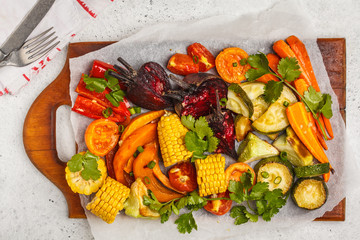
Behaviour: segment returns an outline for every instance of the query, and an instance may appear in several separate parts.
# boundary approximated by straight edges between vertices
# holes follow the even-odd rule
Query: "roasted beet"
[[[127,98],[136,105],[150,110],[158,110],[163,109],[169,107],[173,105],[172,100],[164,96],[165,93],[170,90],[170,84],[168,76],[163,68],[158,64],[154,62],[149,62],[142,65],[138,71],[135,71],[126,61],[119,57],[118,60],[125,68],[115,65],[115,68],[120,74],[113,72],[108,73],[122,82],[127,86]]]
[[[216,109],[214,109],[213,113],[207,116],[207,120],[215,135],[220,141],[216,152],[220,153],[224,153],[236,159],[237,159],[237,154],[235,150],[235,140],[236,134],[235,136],[234,120],[232,115],[230,111],[222,111],[219,102],[219,97],[216,91],[217,105]]]
[[[216,93],[215,95],[216,89],[220,98],[226,98],[227,94],[227,85],[222,79],[217,76],[209,74],[200,73],[198,74],[192,74],[186,77],[186,82],[175,77],[171,75],[171,79],[177,83],[182,89],[181,90],[173,91],[166,95],[172,97],[180,101],[175,106],[176,112],[180,115],[191,115],[196,118],[203,116],[209,115],[212,111],[213,108],[216,108]]]

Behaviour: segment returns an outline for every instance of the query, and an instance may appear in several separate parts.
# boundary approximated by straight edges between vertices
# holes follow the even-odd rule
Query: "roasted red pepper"
[[[96,100],[92,100],[84,97],[80,95],[79,94],[73,106],[72,111],[73,111],[88,117],[91,118],[96,119],[105,118],[103,114],[103,113],[107,108],[99,104]],[[112,112],[108,118],[110,120],[117,122],[125,122],[125,121],[130,118],[127,116],[118,114],[114,112]]]
[[[215,58],[208,49],[203,46],[202,44],[198,43],[194,43],[187,48],[187,52],[189,56],[190,56],[194,59],[195,63],[198,63],[200,72],[205,72],[209,70],[215,66]]]
[[[191,56],[184,54],[176,53],[169,59],[167,67],[171,72],[180,75],[187,75],[193,73],[198,73],[199,71],[199,65],[197,60],[192,58]]]
[[[110,69],[114,71],[116,71],[116,70],[113,66],[113,65],[97,60],[94,60],[92,67],[90,71],[90,77],[99,78],[105,78],[106,80],[105,73],[106,71]],[[119,84],[121,89],[124,90],[126,89],[125,85],[120,82]]]
[[[83,74],[77,86],[77,87],[75,91],[81,95],[92,100],[94,100],[99,104],[106,108],[111,107],[114,112],[128,117],[131,115],[128,109],[130,105],[129,104],[128,100],[124,97],[123,102],[120,102],[118,107],[113,106],[110,101],[106,98],[106,94],[109,94],[111,90],[107,88],[103,91],[104,92],[99,93],[95,91],[90,91],[90,90],[86,88],[86,84],[83,80],[84,75]]]

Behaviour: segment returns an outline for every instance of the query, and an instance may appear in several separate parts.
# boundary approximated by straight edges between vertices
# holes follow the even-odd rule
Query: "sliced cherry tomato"
[[[184,54],[176,53],[169,59],[167,67],[171,72],[180,75],[187,75],[193,73],[198,73],[199,71],[199,64],[197,64],[193,58],[188,55]]]
[[[183,162],[177,164],[171,168],[168,172],[170,182],[173,187],[180,191],[192,192],[192,191],[196,190],[198,185],[197,184],[196,171],[193,165],[189,162]]]
[[[230,180],[239,181],[242,174],[246,172],[250,172],[252,174],[253,184],[254,186],[256,179],[254,170],[248,165],[248,164],[240,162],[236,162],[238,163],[231,164],[225,171],[225,174],[227,182],[229,183]]]
[[[202,44],[198,43],[194,43],[187,48],[187,51],[188,55],[192,57],[196,64],[198,61],[199,66],[199,70],[202,72],[206,72],[215,66],[215,58],[208,49],[203,46]]]
[[[204,208],[206,210],[213,214],[218,215],[223,215],[227,213],[231,208],[232,204],[232,200],[214,200],[212,201],[208,201]],[[225,192],[217,194],[212,195],[211,198],[230,198],[229,195],[229,191],[225,191]]]
[[[224,81],[231,83],[241,83],[241,81],[246,80],[245,75],[246,71],[250,69],[251,67],[247,62],[244,66],[241,60],[243,59],[247,59],[248,55],[245,51],[239,48],[234,47],[232,48],[227,48],[220,52],[218,56],[216,57],[215,62],[216,68],[219,74]]]
[[[118,125],[114,122],[107,119],[99,119],[92,122],[87,128],[85,134],[85,142],[90,152],[98,156],[104,156],[112,150],[118,142],[119,135]]]

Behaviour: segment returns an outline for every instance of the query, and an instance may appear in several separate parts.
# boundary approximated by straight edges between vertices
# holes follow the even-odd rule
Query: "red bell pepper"
[[[105,72],[110,69],[116,71],[116,70],[113,66],[113,65],[97,60],[94,60],[92,67],[92,68],[90,71],[90,77],[99,78],[105,78]],[[126,89],[125,85],[120,82],[119,84],[121,89],[123,90],[127,90]]]
[[[90,90],[86,88],[86,84],[83,80],[84,75],[83,74],[77,86],[77,87],[75,91],[81,95],[92,100],[94,100],[99,104],[105,107],[106,108],[111,107],[114,112],[119,114],[122,115],[129,116],[131,115],[128,109],[130,105],[129,104],[128,100],[124,97],[123,102],[120,102],[120,105],[117,107],[113,106],[110,101],[106,98],[106,94],[108,94],[112,91],[108,88],[106,88],[103,92],[99,93],[95,91],[90,91]]]
[[[103,114],[103,112],[108,108],[99,104],[96,100],[92,100],[88,98],[78,95],[75,102],[73,108],[72,106],[72,111],[76,112],[90,118],[96,119],[105,118]],[[114,112],[112,112],[108,119],[117,122],[125,122],[129,117],[127,116],[118,114]]]
[[[201,44],[199,43],[193,43],[192,45],[188,46],[187,51],[188,55],[190,56],[194,59],[195,63],[198,63],[200,72],[206,72],[215,66],[215,58],[211,52]]]

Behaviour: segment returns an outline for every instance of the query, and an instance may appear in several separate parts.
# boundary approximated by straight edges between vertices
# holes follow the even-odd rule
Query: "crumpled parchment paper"
[[[301,7],[294,3],[282,2],[263,12],[244,16],[218,16],[198,21],[187,23],[181,23],[161,24],[145,28],[136,34],[95,52],[70,60],[71,79],[70,90],[71,98],[74,103],[77,95],[74,91],[82,73],[88,73],[93,60],[97,59],[114,64],[119,55],[126,60],[137,70],[146,61],[155,61],[165,67],[170,56],[177,52],[186,53],[186,47],[194,42],[200,42],[204,45],[215,55],[224,48],[232,46],[240,47],[252,55],[260,51],[266,53],[271,52],[272,43],[279,39],[284,39],[291,35],[295,35],[302,39],[306,45],[322,92],[332,95],[334,116],[331,120],[335,138],[327,142],[329,149],[326,153],[336,171],[331,177],[328,184],[329,196],[325,205],[318,210],[308,211],[296,207],[291,199],[270,222],[264,222],[260,217],[258,223],[249,223],[238,226],[233,224],[234,220],[227,215],[218,217],[201,210],[193,214],[198,226],[198,231],[193,230],[191,234],[183,235],[178,232],[174,223],[174,216],[167,222],[163,224],[158,220],[135,219],[127,216],[122,212],[116,219],[114,223],[109,225],[86,210],[86,214],[95,239],[170,239],[209,239],[237,237],[247,232],[286,227],[302,223],[309,222],[335,207],[345,196],[345,142],[346,138],[345,126],[340,114],[337,98],[332,89],[316,41],[317,36],[313,31],[311,23],[304,12],[300,12]],[[80,151],[85,150],[84,135],[85,129],[92,120],[72,112],[71,119]],[[85,196],[81,196],[83,206],[90,200]]]

